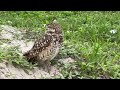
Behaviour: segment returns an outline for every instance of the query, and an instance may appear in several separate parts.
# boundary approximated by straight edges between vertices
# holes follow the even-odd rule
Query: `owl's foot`
[[[45,66],[43,67],[44,71],[45,71],[49,73],[50,73],[51,69],[51,66]]]
[[[45,60],[47,61],[41,62],[38,63],[38,67],[41,68],[46,72],[50,73],[51,69],[51,62],[49,60]]]
[[[46,72],[47,71],[49,74],[51,70],[51,63],[48,59],[47,61],[45,61],[44,65],[45,63],[44,67],[45,66],[44,68]]]

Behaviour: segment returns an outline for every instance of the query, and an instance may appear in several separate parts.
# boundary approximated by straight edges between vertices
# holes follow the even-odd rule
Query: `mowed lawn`
[[[68,57],[74,58],[77,62],[73,64],[68,65],[64,65],[60,67],[62,72],[64,76],[64,78],[101,78],[120,78],[120,12],[118,11],[1,11],[0,14],[0,25],[9,25],[14,27],[26,29],[30,30],[34,32],[39,32],[39,33],[44,30],[44,24],[47,24],[54,19],[55,19],[59,22],[62,27],[64,35],[64,42],[62,48],[62,49],[59,54],[61,58]],[[14,54],[10,54],[3,55],[3,51],[0,51],[0,59],[5,58],[8,60],[18,60],[19,62],[19,56],[13,58],[9,56]]]

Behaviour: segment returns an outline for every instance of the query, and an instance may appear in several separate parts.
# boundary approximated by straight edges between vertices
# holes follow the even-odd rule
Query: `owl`
[[[22,55],[25,56],[28,61],[32,61],[32,62],[34,61],[38,63],[38,65],[42,65],[43,67],[48,69],[49,72],[51,64],[51,62],[50,61],[54,59],[59,52],[60,49],[62,45],[63,39],[63,35],[61,27],[57,22],[51,22],[50,24],[46,25],[46,29],[44,34],[43,37],[39,38],[41,39],[36,40],[32,48],[27,52]]]

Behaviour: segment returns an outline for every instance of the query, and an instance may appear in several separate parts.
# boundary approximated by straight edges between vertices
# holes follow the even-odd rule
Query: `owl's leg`
[[[50,60],[46,60],[44,63],[44,69],[48,72],[50,73],[51,69],[51,64]]]
[[[43,68],[46,72],[50,73],[51,68],[51,64],[50,60],[45,60],[47,61],[43,61],[39,62],[41,61],[38,62],[38,66]]]

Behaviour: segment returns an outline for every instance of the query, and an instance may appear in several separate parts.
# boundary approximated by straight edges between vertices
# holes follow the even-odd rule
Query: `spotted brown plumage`
[[[60,48],[63,41],[63,37],[60,25],[57,23],[53,22],[47,25],[45,33],[42,38],[41,38],[36,41],[35,41],[34,45],[31,50],[30,50],[27,52],[23,54],[27,59],[28,60],[37,61],[40,65],[41,63],[48,67],[50,67],[50,61],[55,58],[55,57],[58,53]]]

